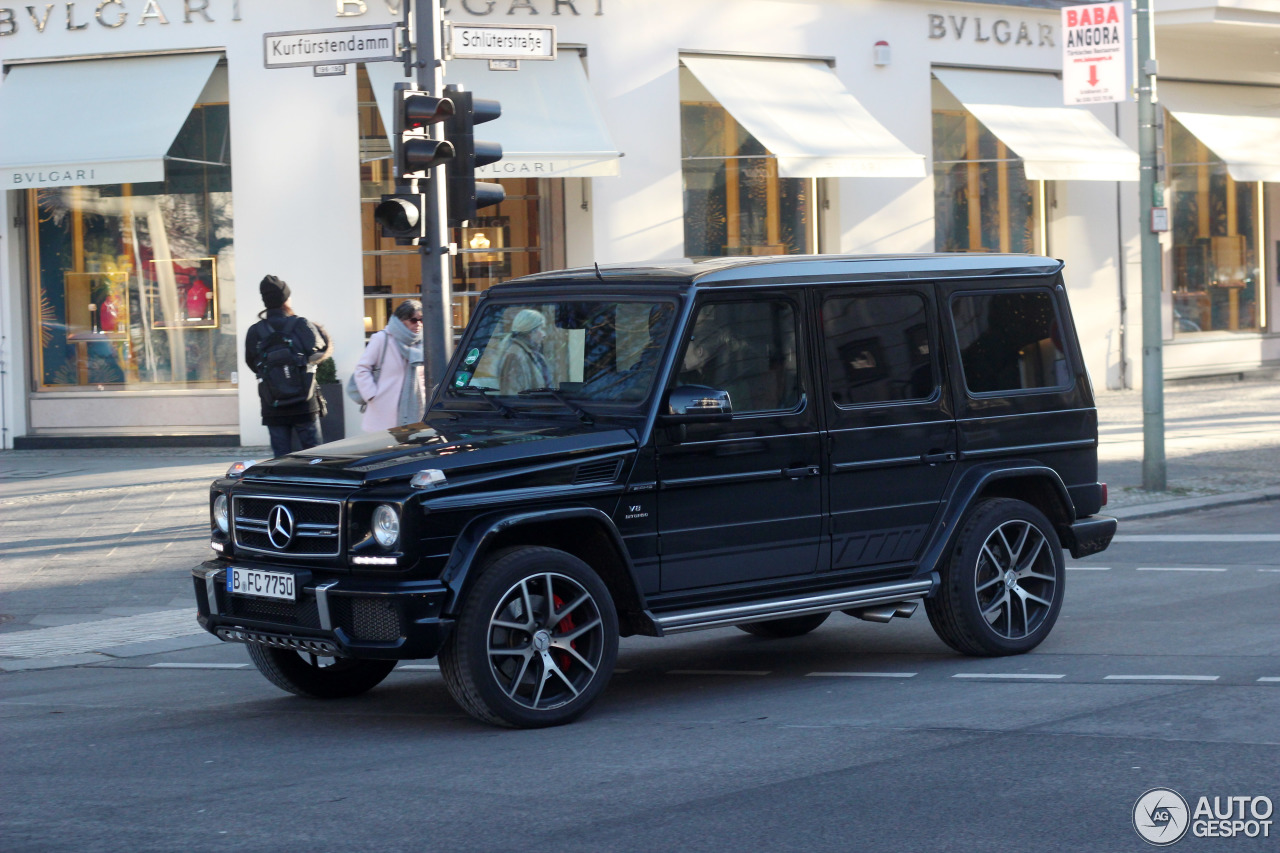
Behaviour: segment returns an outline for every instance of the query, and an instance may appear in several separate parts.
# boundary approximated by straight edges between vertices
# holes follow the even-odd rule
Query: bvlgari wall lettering
[[[106,29],[117,29],[132,21],[136,26],[167,25],[171,22],[170,14],[181,8],[181,22],[188,24],[195,22],[214,23],[217,19],[241,21],[240,0],[131,0],[102,0],[98,3],[84,2],[47,3],[22,7],[0,7],[0,37],[16,34],[20,28],[31,28],[37,33],[44,33],[52,20],[56,21],[55,7],[62,5],[65,13],[65,30],[74,32],[88,29],[93,21]],[[25,11],[25,17],[20,15],[20,11]]]
[[[577,5],[589,6],[593,0],[459,0],[460,7],[458,11],[474,17],[483,17],[495,14],[515,15],[519,12],[528,16],[537,15],[547,10],[553,16],[563,15],[565,10],[574,16],[582,15]],[[451,16],[454,12],[453,0],[442,0],[442,14]],[[603,0],[594,0],[595,16],[603,16]]]
[[[1053,24],[1039,23],[1031,24],[1025,21],[1011,21],[1004,18],[985,24],[982,17],[929,14],[929,38],[935,40],[946,39],[949,35],[956,41],[971,40],[976,43],[994,43],[1002,45],[1008,44],[1041,47],[1056,47]],[[1034,27],[1034,39],[1032,33]]]
[[[578,2],[589,2],[589,0],[541,0],[537,3],[532,0],[460,0],[462,11],[472,16],[483,17],[494,13],[496,8],[501,14],[501,7],[505,7],[505,15],[514,15],[519,11],[529,15],[540,15],[539,4],[545,9],[549,6],[551,15],[557,16],[562,14],[562,8],[567,9],[573,16],[581,15],[577,7]],[[452,15],[451,0],[444,0],[441,11],[446,15]],[[603,15],[603,0],[595,0],[595,16]]]
[[[74,181],[84,183],[93,181],[96,177],[96,169],[90,168],[81,168],[73,170],[62,170],[27,172],[15,172],[12,176],[13,188],[71,182]]]

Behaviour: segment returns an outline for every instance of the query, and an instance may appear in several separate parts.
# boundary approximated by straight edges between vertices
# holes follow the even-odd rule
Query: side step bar
[[[900,603],[907,599],[923,597],[933,589],[933,580],[923,580],[816,593],[812,595],[787,597],[762,601],[687,610],[655,615],[653,621],[664,635],[779,618],[840,610],[869,608],[875,605]]]

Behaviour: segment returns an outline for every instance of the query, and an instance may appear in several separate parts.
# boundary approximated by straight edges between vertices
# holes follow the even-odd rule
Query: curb
[[[1101,514],[1112,516],[1120,520],[1129,520],[1179,514],[1214,508],[1245,504],[1280,500],[1280,489],[1267,489],[1256,491],[1162,501],[1135,506],[1110,509],[1103,507]]]

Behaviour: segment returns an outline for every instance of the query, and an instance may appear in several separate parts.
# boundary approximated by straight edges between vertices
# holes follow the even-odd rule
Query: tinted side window
[[[792,409],[800,402],[800,389],[796,353],[796,317],[792,304],[781,299],[755,302],[727,302],[706,304],[698,312],[677,378],[677,385],[703,385],[729,392],[735,414]]]
[[[926,399],[934,393],[936,383],[932,360],[926,302],[918,293],[859,295],[831,298],[824,303],[822,312],[828,374],[833,402],[843,405],[855,405]]]
[[[995,293],[961,294],[953,299],[951,308],[959,346],[966,385],[971,392],[978,393],[1066,386],[1070,381],[1070,374],[1061,339],[1061,328],[1051,295],[1045,291],[1014,291]]]

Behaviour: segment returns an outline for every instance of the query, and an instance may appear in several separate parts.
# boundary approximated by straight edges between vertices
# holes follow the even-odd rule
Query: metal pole
[[[443,166],[436,166],[430,179],[420,184],[425,195],[426,236],[420,245],[421,271],[421,299],[423,306],[423,341],[425,382],[427,393],[442,380],[452,349],[451,277],[445,202]],[[443,69],[441,36],[441,0],[413,0],[416,37],[415,79],[418,87],[433,97],[443,97]],[[444,139],[443,125],[439,123],[428,126],[431,138]]]
[[[1162,206],[1156,195],[1162,193],[1158,178],[1156,111],[1159,107],[1153,101],[1156,71],[1151,23],[1151,0],[1136,0],[1139,143],[1140,165],[1140,219],[1139,228],[1142,268],[1143,422],[1144,449],[1142,470],[1144,490],[1163,491],[1168,487],[1164,439],[1162,323],[1161,301],[1162,281],[1162,254],[1158,236],[1152,229],[1152,207]]]

